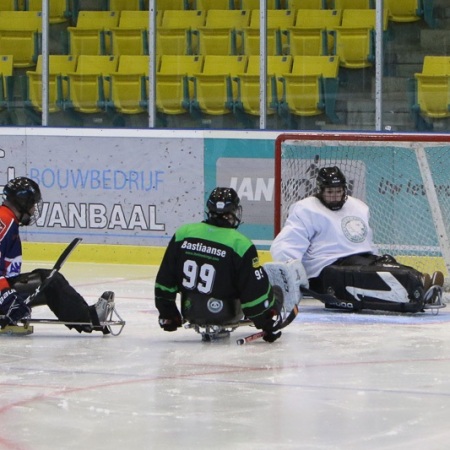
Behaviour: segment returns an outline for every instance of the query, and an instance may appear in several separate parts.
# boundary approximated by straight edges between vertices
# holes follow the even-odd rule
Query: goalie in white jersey
[[[368,206],[360,200],[348,195],[346,178],[339,168],[335,166],[322,168],[318,172],[316,194],[299,201],[292,205],[285,225],[273,242],[270,250],[274,261],[302,260],[309,282],[310,294],[320,299],[329,307],[357,310],[366,309],[408,312],[417,312],[427,308],[442,308],[442,287],[444,280],[442,272],[435,272],[432,276],[420,273],[414,268],[400,264],[390,255],[378,256],[373,241],[373,234],[369,224],[370,214]]]

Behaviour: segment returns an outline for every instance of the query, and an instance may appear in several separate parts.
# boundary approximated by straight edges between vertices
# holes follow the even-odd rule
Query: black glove
[[[279,329],[281,322],[281,316],[277,314],[276,310],[269,310],[261,317],[256,317],[252,319],[256,327],[265,331],[265,335],[263,337],[264,340],[271,343],[280,338],[282,333]]]
[[[181,327],[181,315],[178,315],[178,316],[168,319],[160,317],[159,318],[159,324],[161,328],[165,331],[172,332],[177,330],[177,328]]]
[[[180,313],[176,305],[175,301],[173,301],[158,297],[157,296],[155,302],[157,308],[159,312],[159,323],[160,327],[166,331],[170,332],[175,331],[182,325],[182,318]]]
[[[22,298],[18,296],[16,289],[7,288],[0,292],[0,311],[5,315],[0,321],[0,328],[3,329],[8,325],[15,325],[18,321],[27,316],[31,313],[30,307],[24,302]]]
[[[7,326],[10,325],[10,322],[8,317],[6,316],[2,316],[0,319],[0,329],[4,330],[3,329]]]
[[[267,342],[271,343],[280,338],[282,333],[279,329],[279,328],[281,321],[281,320],[276,318],[280,316],[277,316],[270,320],[263,329],[266,333],[263,337],[263,339]]]

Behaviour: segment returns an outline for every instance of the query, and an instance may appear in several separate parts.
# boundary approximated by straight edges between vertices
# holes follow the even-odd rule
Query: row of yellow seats
[[[0,12],[9,12],[38,11],[38,12],[42,11],[42,0],[0,0]],[[48,9],[49,13],[49,23],[52,24],[66,22],[71,16],[71,12],[69,0],[49,0],[49,5]]]
[[[211,9],[238,10],[241,9],[258,9],[260,6],[260,0],[156,0],[156,6],[157,10],[200,10],[207,11]],[[327,8],[327,0],[267,0],[266,4],[268,9],[293,9],[297,4],[301,6],[297,8]],[[108,9],[117,11],[122,10],[134,10],[143,9],[148,10],[148,0],[145,1],[144,6],[142,6],[142,0],[109,0]],[[344,0],[335,0],[339,2]]]
[[[184,94],[190,93],[190,97],[181,102],[181,108],[167,109],[159,108],[167,114],[183,113],[186,108],[190,111],[197,110],[206,115],[220,115],[234,113],[239,109],[250,115],[260,115],[260,73],[259,56],[234,56],[209,55],[202,57],[185,57],[198,59],[191,60],[192,67],[186,64],[182,70],[186,71],[184,81],[188,86],[183,89]],[[334,105],[338,84],[339,58],[332,56],[269,56],[267,62],[267,113],[271,114],[287,112],[299,116],[311,116],[326,113],[335,121]],[[161,96],[160,103],[176,90],[172,80],[159,77],[158,88]],[[166,95],[162,94],[165,88]],[[180,105],[179,100],[175,105]]]
[[[157,0],[156,4],[157,10],[184,10],[189,9],[207,11],[211,9],[234,9],[247,10],[260,9],[260,0],[195,0],[191,2],[187,0]],[[285,9],[295,11],[299,9],[373,9],[375,5],[373,0],[267,0],[267,9]],[[385,0],[384,6],[389,12],[391,20],[404,22],[420,20],[422,12],[420,0]],[[49,0],[49,9],[50,23],[59,23],[67,21],[72,15],[70,0]],[[42,0],[0,0],[0,11],[42,11]],[[104,9],[111,11],[136,10],[148,11],[148,0],[104,0]]]
[[[156,4],[157,10],[165,10],[169,9],[178,10],[200,10],[207,11],[211,9],[224,9],[251,10],[260,8],[260,0],[157,0]],[[376,4],[375,0],[267,0],[266,4],[268,9],[286,9],[295,11],[299,9],[375,9]],[[390,20],[401,22],[410,22],[420,20],[423,14],[423,10],[421,0],[384,0],[384,8],[389,11]],[[109,0],[109,10],[127,10],[139,9],[148,10],[148,0],[142,5],[142,0]]]
[[[268,54],[314,55],[339,54],[343,65],[360,68],[371,65],[370,59],[373,31],[376,21],[375,10],[299,10],[295,13],[290,10],[273,10],[268,12]],[[228,55],[241,54],[252,55],[259,54],[260,41],[259,24],[260,17],[259,10],[222,10],[196,11],[179,11],[167,10],[158,15],[156,47],[158,54],[174,54],[178,55],[201,54],[221,54]],[[141,11],[103,12],[81,11],[77,27],[68,27],[70,48],[69,53],[74,55],[89,54],[148,54],[148,12]],[[338,43],[335,47],[334,34],[337,34]],[[389,21],[385,13],[385,30]],[[351,56],[356,53],[364,56]],[[362,57],[366,60],[359,62]]]
[[[130,95],[136,95],[132,102],[124,102],[123,112],[136,113],[144,111],[145,106],[139,105],[140,100],[145,98],[141,89],[145,89],[146,80],[148,76],[149,56],[124,55],[120,57],[84,55],[79,56],[67,55],[49,55],[49,102],[48,109],[50,113],[70,109],[84,113],[95,113],[105,111],[108,107],[112,97],[117,98],[120,103],[121,94]],[[35,71],[27,71],[27,84],[26,103],[38,111],[42,111],[42,57],[39,56]],[[131,92],[135,80],[137,80],[139,89],[138,94]],[[128,82],[127,77],[130,73],[133,77],[133,83]]]
[[[212,26],[202,27],[193,23],[189,26],[187,16],[181,15],[185,22],[185,26],[180,28],[180,13],[190,14],[205,24],[206,16],[204,11],[166,11],[161,15],[164,20],[158,28],[157,37],[157,54],[164,54],[237,54],[244,53],[248,55],[259,54],[259,15],[257,10],[252,11],[248,18],[247,11],[226,11],[212,10],[207,13]],[[148,54],[148,11],[124,11],[120,12],[98,11],[80,12],[79,27],[68,27],[70,45],[67,53],[72,55],[131,54]],[[0,11],[0,48],[3,54],[13,54],[15,68],[35,66],[40,47],[40,31],[42,27],[41,12],[14,12],[20,15],[20,22],[12,21],[8,12]],[[356,16],[357,27],[340,39],[341,45],[334,45],[330,37],[326,36],[328,52],[332,48],[337,47],[335,52],[348,67],[366,67],[371,61],[352,63],[357,58],[345,54],[353,55],[359,53],[366,55],[371,53],[366,50],[371,41],[370,30],[361,27],[365,22],[364,16],[368,15],[367,24],[374,23],[374,10],[344,10],[341,21],[341,28],[336,27],[336,33],[341,34],[345,32],[344,27],[350,26],[352,13]],[[281,24],[285,20],[293,26],[295,17],[290,11],[272,10],[273,15],[269,17],[268,54],[302,54],[301,48],[311,51],[314,39],[309,36],[315,34],[316,48],[324,47],[323,43],[317,47],[317,40],[324,39],[322,30],[308,30],[305,44],[301,43],[302,36],[297,34],[296,27]],[[227,16],[232,19],[231,14],[237,12],[245,24],[248,19],[249,26],[244,28],[245,33],[241,35],[234,34],[235,28],[223,28],[213,26],[215,20],[224,27]],[[297,24],[302,18],[309,17],[311,24],[314,13],[311,9],[308,15],[297,14]],[[339,20],[340,15],[335,10],[326,12],[333,15]],[[289,35],[280,36],[280,28],[289,31]],[[100,17],[107,18],[112,22],[101,21]]]
[[[228,114],[239,108],[251,115],[259,115],[259,57],[210,55],[206,56],[181,56],[163,55],[157,59],[157,106],[159,111],[168,114],[181,114],[196,108],[207,115]],[[149,57],[131,55],[118,58],[106,56],[79,56],[51,55],[50,60],[50,87],[49,92],[50,112],[70,108],[86,113],[99,112],[109,107],[127,115],[146,111]],[[333,110],[333,99],[323,97],[332,97],[337,87],[339,59],[335,57],[310,57],[268,56],[268,112],[273,114],[284,108],[294,115],[319,115],[328,107],[330,115]],[[425,116],[434,119],[450,117],[450,56],[425,56],[422,72],[415,75],[417,85],[415,109]],[[36,71],[27,72],[29,89],[29,103],[37,110],[42,110],[41,91],[41,77],[42,63],[39,59]],[[0,86],[0,107],[6,107],[8,96],[8,78],[12,76],[13,56],[4,54],[0,59],[0,72],[2,79]]]
[[[206,56],[180,56],[164,55],[157,58],[157,90],[156,97],[157,109],[166,114],[180,114],[197,110],[205,114],[216,115],[232,113],[238,108],[249,114],[259,115],[259,57],[210,55]],[[141,113],[147,111],[149,60],[147,56],[124,55],[120,57],[106,56],[76,56],[51,55],[49,59],[49,112],[72,109],[87,114],[113,110],[125,114]],[[294,115],[316,115],[324,112],[326,102],[323,96],[328,90],[324,81],[337,83],[339,66],[338,57],[307,57],[275,56],[268,58],[268,112],[274,114],[284,105]],[[27,72],[28,84],[27,104],[37,110],[42,112],[42,62],[40,58],[36,70]]]
[[[160,56],[160,66],[157,77],[157,109],[166,114],[200,113],[213,116],[235,113],[239,110],[247,114],[256,116],[260,114],[260,56],[227,56],[217,55],[176,57],[171,55]],[[287,114],[302,116],[310,116],[327,114],[332,121],[338,121],[335,111],[335,103],[338,84],[339,58],[323,56],[314,57],[310,56],[269,56],[267,60],[267,114]]]

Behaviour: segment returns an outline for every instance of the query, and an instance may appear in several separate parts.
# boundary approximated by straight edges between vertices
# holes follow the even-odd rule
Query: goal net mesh
[[[374,142],[350,140],[301,139],[280,136],[277,142],[275,169],[275,233],[279,232],[286,220],[291,204],[315,193],[317,172],[322,167],[337,165],[346,176],[349,194],[366,202],[370,208],[374,240],[380,254],[388,253],[424,272],[443,271],[447,278],[450,261],[448,238],[450,234],[450,164],[449,157],[450,143],[379,141]]]

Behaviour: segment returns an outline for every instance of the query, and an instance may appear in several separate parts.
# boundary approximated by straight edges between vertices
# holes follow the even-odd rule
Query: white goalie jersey
[[[318,276],[322,269],[340,258],[353,254],[369,252],[376,254],[377,252],[372,240],[373,234],[369,224],[370,212],[365,203],[353,197],[349,196],[343,207],[337,211],[332,211],[323,205],[319,199],[312,196],[299,201],[293,205],[285,225],[281,231],[274,240],[270,250],[274,261],[287,261],[291,259],[298,259],[302,261],[308,278],[312,278]]]

